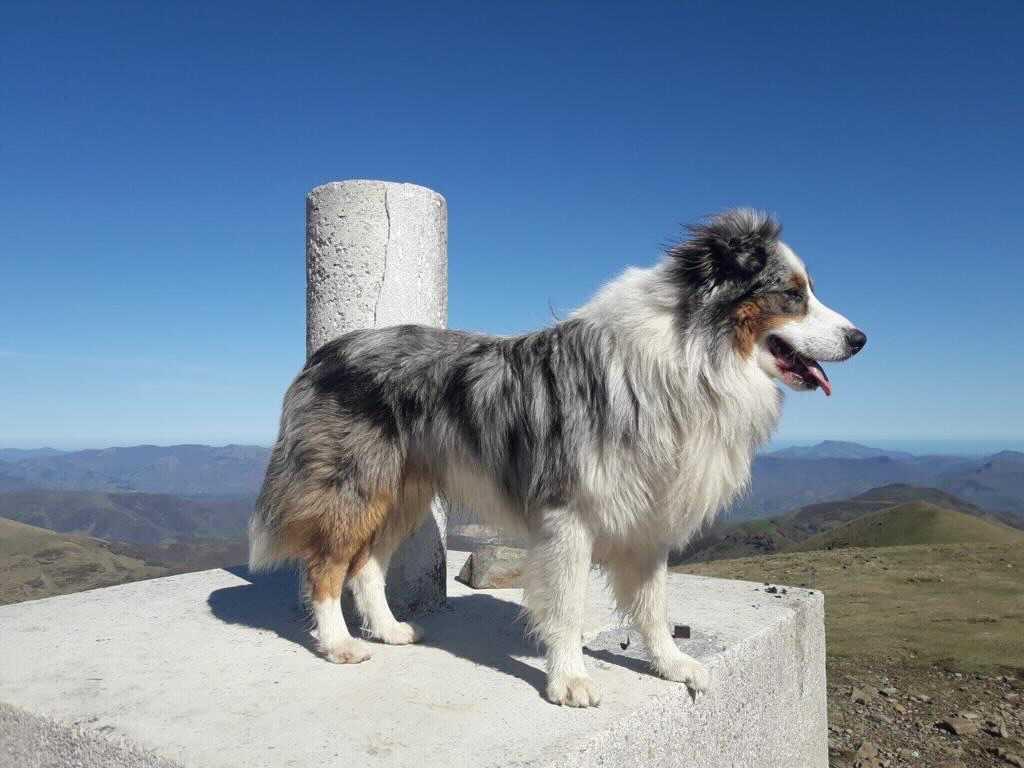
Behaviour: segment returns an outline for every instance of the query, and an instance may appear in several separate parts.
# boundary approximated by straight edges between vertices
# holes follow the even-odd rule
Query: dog
[[[581,638],[585,596],[592,562],[602,565],[619,607],[646,643],[654,672],[700,693],[710,684],[707,669],[677,647],[668,630],[666,592],[667,553],[686,544],[696,531],[747,488],[755,449],[769,438],[780,417],[783,385],[795,390],[832,390],[819,361],[844,361],[865,346],[865,334],[817,299],[806,266],[782,240],[779,222],[761,212],[738,208],[701,221],[651,269],[630,268],[564,321],[525,336],[499,337],[412,325],[349,332],[317,349],[285,394],[280,430],[250,525],[250,568],[257,572],[289,559],[303,562],[320,651],[333,663],[357,663],[370,657],[369,644],[349,634],[338,599],[347,586],[369,635],[389,644],[414,643],[421,629],[395,619],[385,598],[385,578],[394,548],[427,516],[433,497],[439,494],[498,524],[524,533],[529,543],[524,592],[530,627],[545,645],[548,700],[577,708],[598,705],[601,697],[584,665]]]

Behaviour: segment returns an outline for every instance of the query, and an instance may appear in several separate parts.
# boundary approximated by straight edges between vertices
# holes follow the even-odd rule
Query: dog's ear
[[[678,272],[691,284],[713,287],[723,283],[747,280],[761,271],[766,265],[770,251],[775,247],[782,229],[777,221],[766,214],[748,209],[735,209],[715,216],[705,222],[688,227],[691,238],[669,249],[668,255],[675,262]]]

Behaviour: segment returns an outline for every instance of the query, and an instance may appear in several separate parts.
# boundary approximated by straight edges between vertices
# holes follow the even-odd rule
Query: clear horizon
[[[442,192],[449,203],[449,325],[505,334],[545,325],[552,306],[561,317],[629,265],[651,265],[684,223],[728,206],[749,205],[777,212],[785,238],[808,263],[822,298],[868,332],[866,351],[848,363],[826,366],[836,395],[789,393],[777,441],[853,440],[980,441],[1020,445],[1024,437],[1024,358],[1014,317],[1023,280],[1024,102],[1011,97],[1024,77],[1017,30],[1024,26],[1024,4],[1001,1],[968,10],[955,3],[863,4],[842,12],[742,3],[724,6],[548,4],[489,6],[395,4],[313,16],[257,4],[214,4],[199,14],[186,7],[99,3],[4,6],[0,11],[4,118],[0,128],[0,389],[0,442],[14,446],[272,442],[283,392],[304,361],[304,195],[319,182],[356,177],[414,181]]]
[[[763,453],[795,446],[811,446],[826,441],[848,442],[886,450],[903,451],[917,455],[952,455],[970,457],[986,456],[1006,450],[1024,452],[1024,440],[955,439],[951,440],[880,439],[847,439],[832,437],[816,437],[818,438],[774,439],[763,446],[758,453]],[[244,445],[270,448],[273,441],[260,442],[218,441],[214,442],[188,441],[169,443],[142,441],[136,443],[106,444],[91,443],[87,442],[80,444],[27,443],[16,445],[10,444],[0,445],[0,449],[29,450],[52,449],[65,452],[146,446],[169,447],[184,445],[203,445],[211,447],[225,447],[229,445]]]

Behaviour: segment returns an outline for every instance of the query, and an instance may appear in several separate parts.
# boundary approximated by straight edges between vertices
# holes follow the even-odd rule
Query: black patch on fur
[[[478,420],[478,414],[474,408],[472,395],[473,381],[472,372],[474,361],[479,359],[479,350],[474,350],[461,357],[451,368],[442,390],[441,403],[451,421],[456,425],[460,434],[477,457],[481,454],[483,425]]]
[[[395,413],[385,392],[387,384],[375,376],[372,369],[355,364],[344,354],[346,343],[350,338],[347,334],[323,346],[314,356],[319,364],[312,369],[312,383],[318,394],[328,395],[334,399],[342,413],[360,418],[378,428],[386,438],[393,440],[398,437],[398,426]]]
[[[746,282],[763,270],[773,252],[781,233],[781,227],[777,221],[766,214],[744,209],[739,209],[717,215],[702,223],[688,226],[691,238],[670,248],[668,254],[675,266],[675,274],[683,282],[695,288],[713,288],[725,284]]]

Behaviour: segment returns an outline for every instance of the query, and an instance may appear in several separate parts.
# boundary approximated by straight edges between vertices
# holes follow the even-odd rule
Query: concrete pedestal
[[[676,641],[710,668],[712,691],[692,701],[685,687],[649,675],[640,639],[618,628],[601,577],[593,574],[586,627],[587,662],[605,697],[599,709],[559,708],[543,699],[543,659],[522,632],[518,589],[474,591],[453,580],[466,554],[449,552],[449,607],[424,617],[425,644],[405,647],[374,646],[374,658],[355,666],[335,666],[314,655],[293,573],[251,579],[244,571],[216,570],[153,580],[0,608],[0,702],[19,709],[0,708],[0,765],[13,740],[37,733],[39,765],[165,766],[167,759],[188,767],[377,766],[484,768],[488,766],[772,766],[825,768],[828,762],[822,594],[792,587],[778,598],[751,583],[672,575],[669,580],[670,620],[691,626],[693,639]],[[73,749],[100,751],[105,743],[111,747],[99,763],[64,758]]]
[[[307,356],[333,338],[355,329],[384,327],[408,323],[444,327],[447,322],[447,208],[445,199],[435,191],[412,184],[358,180],[328,183],[312,190],[307,197],[306,221],[307,317]],[[444,562],[446,519],[444,505],[435,500],[431,518],[401,546],[392,561],[388,577],[388,595],[394,609],[416,612],[433,608],[444,602]]]

